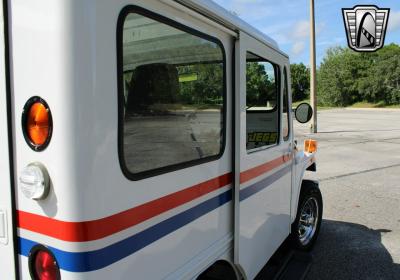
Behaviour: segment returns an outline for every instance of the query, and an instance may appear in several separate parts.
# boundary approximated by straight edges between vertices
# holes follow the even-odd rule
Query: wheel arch
[[[313,185],[319,188],[319,182],[315,180],[309,179],[301,179],[296,187],[297,187],[297,192],[293,193],[296,195],[292,199],[296,200],[295,201],[293,205],[293,208],[291,212],[291,223],[293,223],[294,222],[296,218],[297,212],[300,196],[304,188],[310,185]],[[303,177],[304,173],[305,170],[304,170],[301,177]]]
[[[303,178],[306,171],[316,171],[316,162],[315,153],[308,154],[303,151],[298,151],[294,157],[294,162],[292,171],[293,173],[291,199],[291,209],[290,213],[291,217],[291,224],[295,221],[300,194],[303,186],[303,181],[308,180]],[[312,181],[311,179],[307,181]]]
[[[323,217],[323,201],[321,192],[317,181],[308,179],[303,179],[301,185],[301,190],[300,188],[296,217],[294,223],[292,221],[290,238],[293,246],[298,250],[303,251],[310,251],[313,247],[318,237]],[[316,214],[312,214],[313,220],[309,222],[307,217],[301,222],[300,221],[301,217],[303,217],[302,211],[305,204],[312,200],[316,204],[314,209]],[[300,223],[310,223],[302,226],[311,227],[311,235],[308,237],[304,235],[300,235],[298,231],[300,227]],[[308,240],[302,238],[306,237]],[[312,215],[308,213],[307,213],[307,215]],[[316,218],[314,222],[314,217]],[[314,210],[310,210],[311,212]]]

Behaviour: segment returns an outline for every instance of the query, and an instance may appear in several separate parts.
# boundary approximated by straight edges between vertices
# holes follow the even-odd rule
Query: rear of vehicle
[[[6,260],[1,266],[8,278],[37,279],[188,279],[201,277],[222,266],[232,279],[240,273],[252,279],[291,232],[299,200],[302,175],[313,159],[313,154],[296,154],[293,139],[289,61],[273,41],[263,36],[210,2],[138,0],[59,1],[43,0],[34,3],[16,0],[10,2],[5,14],[10,16],[2,38],[11,40],[0,45],[6,46],[0,82],[2,111],[0,118],[2,147],[0,163],[5,175],[1,178],[0,215],[0,256]]]
[[[16,235],[15,210],[14,190],[13,149],[14,140],[12,131],[13,127],[11,112],[12,104],[9,80],[8,45],[8,36],[7,11],[7,6],[4,0],[0,4],[0,132],[0,168],[1,172],[0,181],[0,264],[0,268],[2,276],[8,279],[14,279],[17,275],[16,263],[17,259],[16,248],[16,241],[14,238]]]
[[[16,173],[18,177],[17,195],[19,266],[21,278],[41,277],[34,264],[43,245],[54,257],[62,279],[190,278],[198,274],[218,258],[228,258],[231,239],[231,142],[226,139],[231,133],[226,124],[231,104],[226,97],[232,90],[231,74],[232,52],[231,37],[216,27],[192,16],[193,12],[183,6],[179,9],[158,1],[44,1],[32,3],[24,1],[12,1],[10,8],[12,41],[12,71]],[[36,96],[45,101],[51,114],[52,124],[51,141],[42,149],[38,149],[24,135],[21,119],[28,100]],[[20,177],[25,168],[33,163],[40,163],[49,175],[49,192],[45,198],[31,199],[21,192]]]

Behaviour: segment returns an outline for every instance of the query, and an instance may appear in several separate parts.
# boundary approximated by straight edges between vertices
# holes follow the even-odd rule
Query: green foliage
[[[291,64],[290,68],[291,74],[292,97],[294,102],[303,100],[309,97],[310,79],[310,72],[308,68],[302,63],[298,64]]]
[[[336,47],[328,50],[317,74],[318,88],[318,100],[321,105],[338,106],[348,106],[357,102],[382,103],[386,105],[397,104],[400,102],[400,45],[391,44],[374,53],[358,53],[346,48]]]
[[[222,64],[196,64],[177,67],[179,76],[187,75],[195,73],[197,79],[194,81],[180,83],[179,101],[183,104],[194,104],[198,105],[203,104],[222,104],[223,82],[223,69]],[[246,66],[247,92],[246,101],[248,106],[265,106],[268,101],[276,101],[276,93],[274,77],[268,74],[268,71],[274,71],[270,64],[255,62],[248,62]]]
[[[206,104],[218,105],[222,103],[223,85],[223,68],[222,64],[211,64],[200,64],[181,66],[177,67],[179,76],[187,76],[189,75],[196,76],[196,80],[187,82],[181,82],[178,99],[181,104],[197,105]],[[276,102],[276,92],[275,81],[273,73],[274,70],[271,64],[262,62],[248,62],[246,66],[246,84],[247,88],[246,99],[247,106],[266,106],[268,101],[273,103]]]
[[[266,106],[268,101],[276,101],[276,93],[274,77],[269,77],[269,76],[265,68],[266,66],[270,66],[270,64],[261,63],[257,62],[247,62],[246,68],[246,104],[248,107],[255,106]],[[270,70],[272,71],[273,69],[271,65]]]
[[[186,82],[181,82],[180,84],[179,101],[184,104],[222,104],[223,88],[223,68],[222,64],[218,63],[216,64],[199,64],[184,66],[177,67],[179,75],[195,73],[197,77],[196,81]]]
[[[317,85],[318,103],[325,106],[347,106],[357,103],[381,104],[383,106],[400,104],[400,45],[391,44],[374,53],[357,53],[347,48],[337,47],[328,50],[317,72]],[[179,72],[168,78],[155,80],[153,86],[145,85],[159,94],[151,97],[155,100],[147,100],[128,102],[134,104],[173,103],[199,106],[204,105],[214,105],[218,106],[222,105],[223,87],[223,63],[204,63],[176,67]],[[246,98],[247,106],[264,106],[269,102],[276,103],[276,92],[274,72],[272,65],[260,62],[248,62],[246,66],[247,92]],[[293,102],[304,100],[309,97],[310,72],[304,64],[291,64],[291,74]],[[135,72],[125,73],[124,77],[127,95],[129,88],[140,82],[142,78]],[[153,75],[163,77],[165,73],[157,74],[157,67],[143,71],[142,75]],[[174,84],[170,84],[170,80],[178,79],[177,75],[183,77],[192,77],[188,79],[182,79],[176,88]],[[175,71],[164,70],[171,74]],[[136,99],[143,98],[137,95]],[[166,93],[164,89],[169,89]]]

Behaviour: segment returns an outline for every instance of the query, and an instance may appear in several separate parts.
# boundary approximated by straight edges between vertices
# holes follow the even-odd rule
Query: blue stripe
[[[225,204],[232,200],[232,190],[229,190],[196,206],[159,223],[123,240],[98,250],[86,252],[67,252],[50,246],[49,248],[55,256],[61,269],[73,272],[86,272],[100,269],[112,264],[136,252],[167,235]],[[240,191],[240,202],[255,194],[267,187],[290,171],[291,164],[264,179]],[[39,243],[20,237],[19,238],[19,255],[29,256],[30,249]]]
[[[291,165],[287,165],[287,166],[283,168],[262,180],[250,186],[245,188],[242,190],[240,190],[239,197],[240,201],[242,201],[266,188],[279,179],[285,175],[290,171],[292,166]]]
[[[61,269],[73,272],[86,272],[100,269],[112,264],[134,253],[147,246],[157,240],[188,224],[194,220],[214,210],[232,200],[232,190],[227,191],[196,206],[159,223],[147,229],[128,238],[111,245],[98,250],[86,252],[68,252],[60,250],[56,248],[50,247],[49,248],[55,256]],[[32,247],[39,244],[25,238],[19,237],[19,254],[28,256]]]

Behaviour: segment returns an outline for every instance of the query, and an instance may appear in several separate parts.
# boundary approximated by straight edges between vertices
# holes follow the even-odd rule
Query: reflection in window
[[[284,70],[284,74],[283,97],[283,106],[282,125],[282,130],[283,140],[285,141],[289,140],[289,131],[290,127],[289,118],[289,99],[288,84],[287,71],[285,66]]]
[[[224,69],[223,51],[217,43],[191,34],[174,27],[135,13],[131,13],[126,17],[123,28],[123,76],[125,101],[124,112],[123,137],[123,148],[125,164],[129,171],[135,174],[170,166],[205,159],[219,155],[222,151],[223,139]]]
[[[246,82],[246,120],[247,142],[246,146],[247,150],[255,149],[260,147],[273,145],[278,143],[279,137],[279,101],[278,97],[279,89],[279,83],[277,79],[278,68],[266,60],[258,56],[251,53],[247,53]]]

